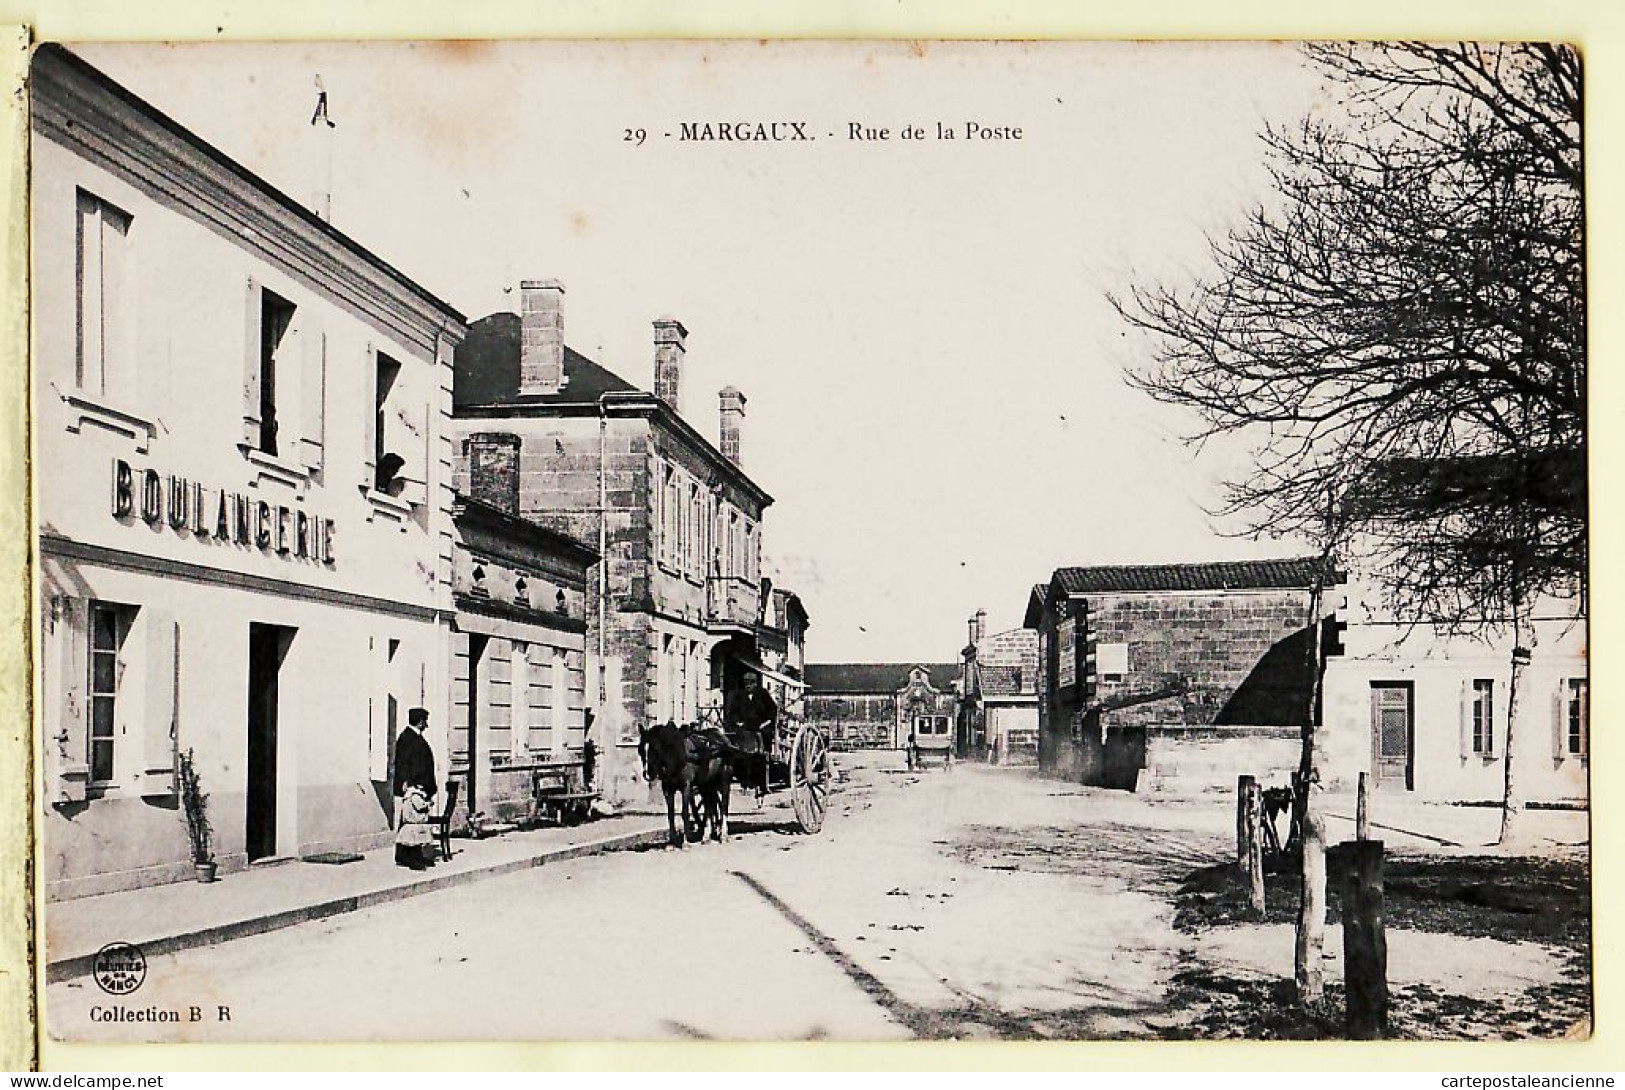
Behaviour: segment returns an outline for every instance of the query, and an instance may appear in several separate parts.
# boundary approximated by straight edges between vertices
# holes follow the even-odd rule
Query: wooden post
[[[1345,977],[1347,1004],[1346,1030],[1350,1038],[1366,1040],[1381,1038],[1386,1034],[1388,1017],[1388,992],[1386,980],[1386,946],[1384,920],[1383,845],[1381,841],[1364,840],[1345,845],[1343,858],[1346,862],[1343,902]]]
[[[1260,786],[1255,782],[1248,782],[1246,792],[1246,812],[1248,853],[1247,874],[1250,888],[1249,905],[1252,916],[1260,921],[1265,918],[1265,895],[1263,861],[1262,816],[1262,796]]]
[[[1370,839],[1369,812],[1370,772],[1362,771],[1358,775],[1356,826],[1356,839],[1360,841],[1366,841]]]
[[[1252,790],[1256,785],[1255,776],[1241,774],[1238,778],[1238,785],[1236,805],[1236,858],[1238,870],[1245,876],[1250,872],[1251,849],[1249,839],[1248,801]]]

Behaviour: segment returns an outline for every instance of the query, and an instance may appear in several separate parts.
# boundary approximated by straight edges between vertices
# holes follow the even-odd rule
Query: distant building
[[[757,629],[758,650],[764,667],[763,682],[785,717],[804,718],[806,632],[810,626],[810,619],[800,597],[791,591],[772,586],[771,580],[762,578],[762,614]]]
[[[1453,634],[1395,617],[1382,603],[1378,588],[1356,583],[1339,617],[1348,625],[1341,639],[1346,653],[1328,660],[1324,683],[1326,766],[1345,785],[1366,770],[1379,791],[1466,802],[1494,802],[1503,798],[1512,648],[1511,632],[1504,626]],[[1528,800],[1553,802],[1587,799],[1590,746],[1586,615],[1578,599],[1551,598],[1538,602],[1534,612],[1536,638],[1530,661],[1521,673],[1516,768]]]
[[[1248,562],[1060,568],[1042,593],[1033,592],[1027,623],[1038,631],[1043,683],[1039,762],[1045,774],[1087,783],[1131,789],[1232,787],[1241,772],[1284,783],[1298,761],[1301,724],[1312,713],[1315,627],[1308,624],[1309,599],[1321,565],[1317,558]]]
[[[962,667],[960,663],[926,664],[809,664],[806,668],[807,692],[806,697],[807,721],[828,731],[833,747],[844,749],[873,748],[904,749],[913,731],[950,741],[958,715],[958,686]]]
[[[584,787],[587,698],[586,651],[587,571],[597,560],[596,552],[561,534],[517,517],[517,478],[512,474],[491,475],[471,483],[477,497],[459,495],[455,506],[454,603],[456,609],[451,640],[447,775],[461,783],[455,824],[462,825],[468,815],[482,814],[491,821],[519,821],[531,815],[534,790],[539,781],[578,791]]]
[[[970,639],[964,651],[960,689],[962,696],[958,750],[960,756],[978,756],[999,764],[1034,764],[1038,756],[1039,657],[1037,632],[1024,628],[991,635],[986,633],[986,611],[979,610],[969,621]]]
[[[451,591],[450,358],[466,327],[456,312],[361,245],[61,47],[45,45],[34,54],[29,84],[33,406],[41,620],[44,880],[48,897],[79,896],[191,877],[193,866],[177,792],[177,754],[191,751],[213,831],[212,851],[223,874],[262,860],[375,848],[391,839],[390,709],[444,708]],[[432,717],[428,741],[444,761],[444,716]]]
[[[563,286],[552,280],[522,282],[520,314],[496,313],[474,322],[456,357],[454,419],[469,465],[517,457],[521,516],[590,545],[603,555],[589,579],[586,651],[590,659],[587,704],[596,714],[592,732],[603,761],[601,784],[612,802],[645,801],[649,795],[635,754],[639,728],[666,720],[685,722],[715,714],[747,669],[762,669],[759,647],[762,518],[772,499],[740,466],[745,396],[731,386],[719,392],[719,446],[704,439],[679,410],[688,330],[673,318],[653,322],[653,393],[642,390],[564,344]]]

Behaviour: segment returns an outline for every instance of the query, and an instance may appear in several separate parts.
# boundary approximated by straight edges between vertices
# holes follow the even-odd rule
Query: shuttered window
[[[91,783],[106,784],[115,780],[115,751],[119,692],[123,673],[121,653],[130,626],[127,608],[98,602],[90,606],[89,676],[86,690],[90,713],[87,741],[87,759]]]
[[[132,317],[129,295],[128,240],[133,217],[84,190],[77,191],[77,240],[76,281],[77,295],[76,376],[79,389],[96,395],[107,392],[110,381],[126,368],[131,348]]]
[[[1476,679],[1472,683],[1471,713],[1472,753],[1488,756],[1494,753],[1494,682],[1490,679]]]

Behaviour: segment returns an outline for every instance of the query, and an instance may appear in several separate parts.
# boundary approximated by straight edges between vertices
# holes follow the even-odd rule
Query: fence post
[[[1238,780],[1236,807],[1236,854],[1237,868],[1244,875],[1248,875],[1250,868],[1251,848],[1249,842],[1248,800],[1252,789],[1256,784],[1256,777],[1249,775],[1239,775]]]
[[[1359,840],[1343,846],[1344,879],[1343,908],[1345,974],[1347,1018],[1346,1029],[1349,1038],[1367,1040],[1386,1036],[1388,1016],[1388,992],[1386,980],[1386,947],[1384,919],[1383,841]]]
[[[1262,798],[1261,789],[1255,781],[1247,784],[1246,799],[1247,837],[1248,847],[1247,875],[1249,882],[1249,905],[1252,916],[1261,921],[1265,916],[1265,893],[1263,863],[1262,810]]]
[[[1369,812],[1370,772],[1362,771],[1358,775],[1356,825],[1356,839],[1361,841],[1370,840]]]

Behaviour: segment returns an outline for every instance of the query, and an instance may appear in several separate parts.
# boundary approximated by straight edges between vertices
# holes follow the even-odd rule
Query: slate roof
[[[1169,591],[1210,591],[1312,587],[1318,576],[1321,561],[1317,556],[1289,559],[1186,564],[1067,567],[1056,569],[1053,582],[1069,595]]]
[[[932,687],[948,693],[959,679],[961,667],[959,663],[891,663],[887,664],[865,663],[806,664],[805,678],[809,692],[814,694],[859,693],[894,694],[907,684],[909,673],[916,665],[926,667]]]
[[[1034,629],[1040,627],[1048,596],[1049,586],[1044,583],[1034,584],[1030,593],[1023,623],[1023,628]]]
[[[519,396],[521,318],[515,313],[494,313],[471,323],[467,338],[456,349],[454,375],[454,406],[512,404],[563,404],[595,401],[600,394],[612,392],[640,392],[637,387],[566,345],[564,352],[564,384],[559,394]]]

